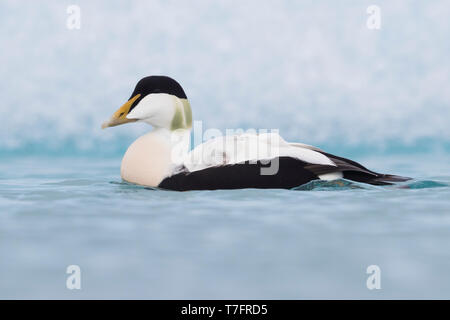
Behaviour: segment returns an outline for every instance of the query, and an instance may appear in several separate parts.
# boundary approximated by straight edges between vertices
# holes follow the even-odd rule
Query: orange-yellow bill
[[[120,107],[112,116],[109,120],[105,121],[102,125],[102,129],[119,125],[130,122],[134,122],[138,120],[136,119],[130,119],[126,118],[129,112],[132,105],[140,96],[140,94],[137,94]]]

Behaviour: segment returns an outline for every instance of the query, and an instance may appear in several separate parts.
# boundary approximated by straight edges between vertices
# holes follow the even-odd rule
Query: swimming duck
[[[190,104],[182,87],[178,82],[168,76],[148,76],[138,82],[130,98],[114,113],[110,119],[102,124],[102,129],[136,121],[145,122],[153,126],[152,131],[140,137],[129,146],[122,160],[121,169],[122,180],[135,184],[179,191],[252,188],[294,188],[314,180],[327,180],[346,179],[376,185],[386,185],[407,180],[410,178],[377,173],[366,168],[357,162],[330,154],[310,145],[287,142],[276,133],[245,133],[219,137],[209,140],[190,151],[190,137],[192,125],[192,114]]]

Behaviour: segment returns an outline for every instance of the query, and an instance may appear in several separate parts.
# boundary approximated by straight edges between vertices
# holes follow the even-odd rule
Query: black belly
[[[191,172],[182,172],[164,179],[158,187],[165,189],[181,191],[192,190],[238,189],[247,188],[277,188],[290,189],[314,180],[318,179],[317,175],[305,168],[306,163],[297,159],[286,157],[281,157],[273,160],[269,165],[260,161],[253,163],[248,162],[237,164],[212,167],[197,171]],[[274,170],[275,174],[269,175],[262,174],[262,171],[270,171],[269,167],[277,166],[274,161],[278,161],[278,171]]]

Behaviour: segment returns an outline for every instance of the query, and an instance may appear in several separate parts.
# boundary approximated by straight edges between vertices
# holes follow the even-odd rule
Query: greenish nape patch
[[[182,128],[184,128],[183,114],[182,110],[178,105],[175,110],[175,113],[171,123],[171,129],[172,131],[175,130]]]
[[[176,97],[172,97],[174,98],[175,112],[171,122],[171,130],[173,131],[179,129],[190,129],[192,126],[192,114],[189,102],[187,99],[180,99]]]
[[[192,113],[189,101],[186,99],[182,99],[182,100],[184,111],[186,126],[187,128],[191,128],[192,126]]]

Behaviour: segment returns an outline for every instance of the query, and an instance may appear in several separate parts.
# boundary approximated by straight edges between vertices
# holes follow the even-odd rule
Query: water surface
[[[410,176],[416,179],[396,187],[378,187],[342,182],[340,186],[314,183],[295,190],[245,190],[177,192],[150,189],[123,183],[119,176],[120,157],[105,158],[87,157],[4,157],[0,164],[0,298],[60,298],[67,299],[90,298],[262,298],[279,299],[322,298],[450,298],[450,175],[448,171],[449,155],[367,157],[355,159],[376,170]],[[66,266],[80,265],[82,273],[82,290],[66,289]],[[366,286],[366,267],[374,264],[381,268],[381,290],[368,290]]]

